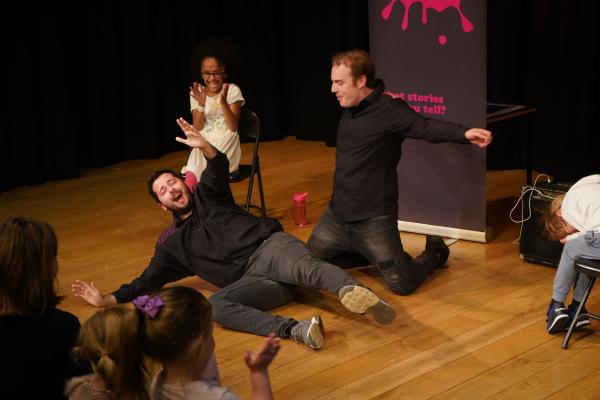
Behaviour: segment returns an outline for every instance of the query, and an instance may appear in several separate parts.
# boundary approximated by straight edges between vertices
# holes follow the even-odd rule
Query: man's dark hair
[[[184,178],[180,173],[168,168],[163,168],[165,169],[160,169],[153,172],[151,174],[147,179],[147,190],[150,195],[156,202],[160,203],[158,196],[153,190],[153,184],[157,178],[163,174],[168,173],[182,180],[183,182]]]

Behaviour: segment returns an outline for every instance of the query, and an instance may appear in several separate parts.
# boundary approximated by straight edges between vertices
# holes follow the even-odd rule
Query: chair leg
[[[251,206],[251,201],[253,190],[254,179],[255,171],[253,166],[251,173],[249,177],[248,189],[247,194],[246,201],[244,209],[247,212],[249,212],[250,204]]]
[[[591,276],[590,277],[590,281],[587,288],[583,298],[579,305],[577,310],[572,320],[569,328],[561,346],[563,349],[567,349],[569,342],[577,323],[577,321],[585,304],[587,301],[590,294],[596,278]]]
[[[266,207],[264,197],[262,181],[261,173],[259,164],[257,164],[257,175],[259,191],[259,195],[260,199],[261,209],[263,216],[266,216]]]

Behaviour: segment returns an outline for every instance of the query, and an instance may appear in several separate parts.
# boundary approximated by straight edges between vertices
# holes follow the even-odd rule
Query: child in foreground
[[[104,309],[84,323],[77,352],[91,361],[95,374],[72,380],[68,386],[67,393],[72,400],[88,399],[239,399],[230,389],[221,386],[214,354],[215,345],[213,336],[210,304],[201,293],[186,287],[172,287],[161,291],[155,296],[140,296],[133,301],[135,309],[120,305]],[[252,399],[259,400],[273,399],[267,368],[280,348],[279,339],[271,334],[257,353],[246,352],[244,359],[250,371],[252,390]],[[144,356],[161,365],[160,370],[150,378],[143,361]]]

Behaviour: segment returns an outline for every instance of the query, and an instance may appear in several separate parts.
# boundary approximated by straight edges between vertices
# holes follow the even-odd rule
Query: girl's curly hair
[[[228,78],[235,77],[240,62],[239,49],[237,45],[232,42],[227,38],[222,38],[218,39],[209,39],[205,40],[193,47],[190,59],[190,71],[192,80],[197,82],[201,81],[200,69],[202,60],[208,57],[212,57],[216,59],[218,63],[224,67],[227,73]]]

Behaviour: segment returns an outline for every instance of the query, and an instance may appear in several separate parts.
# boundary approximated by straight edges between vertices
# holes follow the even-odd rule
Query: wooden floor
[[[391,325],[382,327],[365,317],[348,313],[330,294],[306,291],[295,301],[273,312],[302,320],[318,312],[323,318],[327,333],[325,348],[316,352],[286,340],[270,371],[275,397],[281,399],[565,399],[600,398],[600,326],[594,322],[589,333],[576,333],[567,352],[559,347],[563,336],[546,335],[544,321],[555,269],[521,261],[517,244],[518,226],[509,221],[508,213],[524,180],[522,171],[488,172],[488,219],[496,237],[488,244],[460,241],[451,246],[450,267],[437,273],[414,294],[404,297],[393,295],[381,282],[372,267],[349,271],[395,307],[398,317]],[[96,310],[70,294],[69,286],[75,279],[92,280],[103,292],[109,292],[140,274],[151,257],[158,234],[170,221],[170,216],[155,205],[145,191],[145,178],[152,170],[164,167],[179,168],[187,158],[187,151],[167,155],[159,160],[125,162],[102,169],[87,172],[79,179],[51,182],[39,186],[19,188],[0,194],[0,219],[20,215],[45,220],[53,225],[59,237],[60,291],[67,296],[61,306],[84,320]],[[331,190],[335,150],[320,143],[287,138],[282,141],[263,143],[261,148],[264,185],[269,215],[279,219],[288,232],[306,240],[327,203]],[[249,398],[248,374],[242,358],[244,350],[257,348],[262,338],[216,327],[217,357],[224,382],[243,398]],[[296,228],[292,222],[292,193],[296,191],[308,191],[308,227]],[[424,236],[402,233],[406,250],[414,255],[424,247]],[[189,278],[181,282],[210,295],[216,288],[197,278]],[[236,199],[243,201],[246,182],[234,185]],[[599,297],[592,295],[589,309],[600,308]],[[245,159],[250,152],[249,147],[244,147]]]

